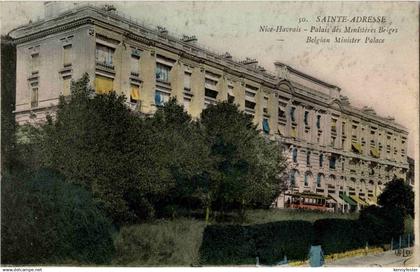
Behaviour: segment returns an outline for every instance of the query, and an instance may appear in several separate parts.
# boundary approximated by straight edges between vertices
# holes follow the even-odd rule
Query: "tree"
[[[162,107],[159,108],[153,116],[145,119],[142,131],[142,135],[144,149],[141,161],[137,167],[137,182],[132,189],[132,200],[138,200],[137,206],[140,206],[140,202],[147,203],[158,216],[170,215],[174,217],[177,207],[182,206],[190,209],[200,201],[196,196],[197,192],[193,189],[197,187],[197,182],[206,170],[208,163],[209,151],[207,146],[205,145],[204,138],[198,126],[185,111],[183,107],[177,104],[176,99],[173,98]]]
[[[49,118],[47,123],[35,129],[40,137],[32,137],[29,142],[35,143],[41,150],[42,158],[42,166],[49,167],[57,170],[65,176],[69,182],[79,184],[93,193],[94,197],[107,212],[114,222],[120,224],[136,220],[136,214],[132,212],[126,198],[132,181],[137,178],[135,165],[137,164],[142,145],[138,141],[138,134],[141,127],[141,120],[130,111],[124,104],[125,96],[119,96],[114,92],[107,94],[96,94],[89,86],[89,78],[86,73],[82,78],[71,85],[71,94],[69,98],[60,97],[55,119]]]
[[[16,129],[15,118],[13,111],[15,107],[16,86],[16,46],[12,43],[12,39],[7,36],[1,36],[1,91],[1,155],[2,153],[1,166],[2,170],[13,168],[16,164],[16,158],[14,155],[16,151],[16,144],[14,135]]]
[[[2,245],[1,258],[2,264],[59,264],[77,261],[84,264],[98,264],[109,263],[114,252],[112,236],[113,229],[109,221],[95,203],[90,193],[81,187],[65,182],[64,177],[56,172],[45,168],[30,175],[4,175],[2,181],[1,199],[2,203],[1,239]]]
[[[403,212],[404,216],[409,215],[414,216],[414,193],[411,186],[405,183],[403,179],[398,179],[394,178],[393,180],[386,184],[384,191],[380,195],[378,200],[378,204],[384,207],[385,209],[390,208],[395,208],[399,209]]]
[[[210,148],[210,155],[212,166],[206,181],[207,200],[207,212],[211,206],[222,212],[226,209],[252,207],[268,207],[278,195],[281,189],[281,174],[285,168],[285,160],[281,153],[280,145],[265,138],[259,133],[252,121],[251,117],[240,111],[237,106],[227,102],[222,102],[203,110],[200,121],[205,133],[207,143]]]
[[[368,240],[370,244],[380,244],[387,243],[393,238],[397,238],[403,233],[404,229],[404,215],[402,211],[396,207],[380,207],[372,205],[362,210],[359,217],[359,221],[364,230],[366,239]]]

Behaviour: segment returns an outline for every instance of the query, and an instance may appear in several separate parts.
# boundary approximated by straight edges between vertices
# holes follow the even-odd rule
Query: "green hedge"
[[[315,236],[314,244],[321,244],[325,254],[337,253],[355,249],[363,247],[366,245],[367,238],[366,231],[363,227],[359,220],[333,219],[322,219],[314,222],[314,238]]]
[[[90,193],[81,187],[65,182],[62,176],[55,172],[47,170],[41,170],[29,178],[6,175],[2,179],[1,198],[2,207],[1,212],[1,242],[2,246],[1,259],[3,264],[25,265],[32,264],[102,264],[109,263],[114,252],[112,236],[113,228],[109,221],[98,208]]]
[[[280,221],[266,224],[246,226],[234,225],[213,225],[206,227],[203,237],[203,241],[200,250],[200,259],[202,264],[209,265],[227,265],[250,264],[255,264],[257,256],[261,264],[274,264],[282,260],[285,255],[290,259],[298,259],[305,260],[313,237],[312,230],[312,223],[304,221]]]

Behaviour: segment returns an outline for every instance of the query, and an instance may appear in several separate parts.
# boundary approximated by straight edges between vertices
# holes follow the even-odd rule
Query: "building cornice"
[[[109,12],[93,6],[85,5],[63,13],[52,19],[30,24],[17,28],[9,33],[16,44],[20,44],[84,25],[97,25],[100,27],[110,28],[128,38],[145,44],[152,47],[157,47],[177,54],[184,58],[203,64],[206,64],[238,77],[241,77],[258,83],[265,87],[272,88],[276,93],[285,92],[282,90],[278,90],[278,86],[284,80],[279,77],[263,71],[245,66],[243,63],[228,59],[201,47],[188,43],[168,34],[162,35],[158,31],[149,29],[139,24],[113,12]],[[407,129],[396,123],[379,116],[366,114],[360,109],[347,105],[343,105],[338,101],[342,113],[355,116],[363,120],[369,121],[404,134],[408,134]],[[307,99],[323,107],[329,108],[333,99],[329,96],[311,88],[300,84],[296,82],[289,82],[295,95],[303,99]],[[313,77],[282,63],[276,62],[276,64],[285,66],[289,72],[293,73],[310,81],[328,88],[340,91],[340,88]]]

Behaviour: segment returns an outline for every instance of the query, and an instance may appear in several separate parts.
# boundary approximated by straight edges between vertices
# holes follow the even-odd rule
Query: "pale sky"
[[[372,106],[379,116],[394,116],[397,122],[409,129],[409,143],[408,156],[414,156],[418,138],[419,99],[418,28],[418,2],[412,2],[257,2],[114,2],[118,11],[153,27],[158,25],[166,27],[169,32],[177,36],[184,34],[197,36],[199,44],[221,53],[228,51],[234,58],[241,59],[247,57],[254,58],[269,71],[274,71],[274,62],[279,61],[317,78],[342,88],[341,94],[349,97],[351,104],[357,107]],[[292,27],[298,26],[298,18],[305,18],[308,22],[299,25],[303,29],[318,25],[315,21],[317,16],[385,16],[387,22],[379,26],[396,29],[396,33],[386,34],[373,34],[359,33],[351,35],[362,40],[360,44],[320,44],[306,43],[308,35],[333,39],[338,34],[330,33],[267,33],[259,32],[261,25]],[[5,34],[15,27],[44,17],[43,2],[1,2],[1,33]],[[386,39],[383,44],[365,44],[364,40],[366,36]],[[378,27],[376,23],[346,24],[347,26]]]

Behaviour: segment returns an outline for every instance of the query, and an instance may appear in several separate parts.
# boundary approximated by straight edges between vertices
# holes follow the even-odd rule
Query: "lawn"
[[[331,218],[348,219],[358,219],[358,213],[346,214],[326,212],[311,211],[303,210],[281,209],[270,209],[268,210],[250,210],[246,212],[245,224],[259,224],[278,221],[291,220],[301,220],[313,222],[319,219]]]

